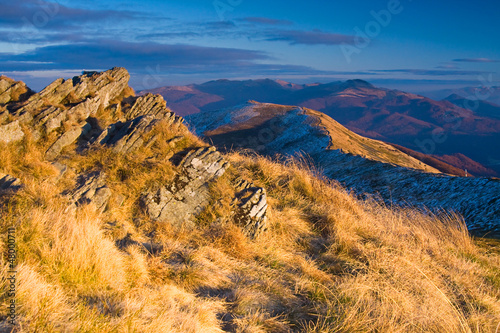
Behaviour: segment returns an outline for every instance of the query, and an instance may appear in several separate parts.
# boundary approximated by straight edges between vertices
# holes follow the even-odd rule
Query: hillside
[[[451,95],[457,95],[463,98],[469,98],[474,99],[480,97],[487,98],[483,101],[495,104],[500,106],[500,86],[489,85],[494,82],[483,82],[486,84],[482,86],[475,86],[453,89],[446,89],[442,90],[430,91],[423,93],[422,94],[436,100],[441,100]]]
[[[481,234],[500,231],[500,182],[494,179],[454,177],[442,174],[437,170],[385,143],[362,137],[350,131],[326,115],[320,112],[300,107],[262,104],[254,102],[238,107],[225,109],[193,115],[186,118],[198,135],[202,135],[219,148],[240,148],[249,149],[268,156],[282,155],[289,156],[302,156],[321,171],[323,175],[336,180],[349,189],[362,196],[369,194],[381,198],[389,205],[415,206],[436,211],[443,209],[455,211],[464,216],[469,229]]]
[[[163,95],[172,109],[182,115],[213,111],[238,105],[250,100],[262,102],[301,106],[323,112],[356,133],[371,138],[400,145],[421,153],[440,156],[444,155],[465,156],[477,165],[474,169],[475,174],[481,176],[500,176],[500,167],[498,163],[500,159],[500,120],[485,113],[477,113],[455,105],[447,101],[437,101],[421,96],[400,91],[375,87],[366,81],[358,80],[311,85],[289,85],[270,80],[238,81],[220,80],[208,82],[204,84],[187,86],[190,92],[184,92],[185,87],[160,88],[152,91]],[[453,166],[460,169],[465,161],[458,158],[459,163]],[[448,164],[453,163],[456,159],[446,159]]]
[[[461,96],[457,94],[451,94],[451,95],[443,99],[455,105],[471,110],[476,114],[480,116],[493,118],[500,119],[500,105],[495,104],[484,100],[480,100],[476,98],[474,99],[468,99]]]
[[[355,197],[334,181],[321,177],[318,171],[291,159],[282,163],[261,156],[219,152],[190,132],[181,118],[169,110],[161,96],[147,95],[138,98],[128,85],[129,73],[121,67],[101,73],[87,74],[68,80],[60,79],[26,99],[13,99],[4,105],[0,125],[0,204],[1,252],[15,248],[15,257],[1,256],[0,265],[3,274],[1,299],[0,331],[9,332],[367,332],[493,332],[500,317],[500,250],[497,244],[471,239],[460,217],[452,214],[435,215],[408,208],[389,207],[369,199],[363,200]],[[325,121],[308,110],[315,123]],[[339,138],[358,138],[339,131]],[[277,107],[285,113],[289,107]]]

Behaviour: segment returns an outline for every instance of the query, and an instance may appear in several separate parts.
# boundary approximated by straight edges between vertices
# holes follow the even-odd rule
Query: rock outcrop
[[[89,132],[91,128],[90,124],[86,123],[82,126],[75,126],[69,130],[59,137],[55,143],[51,145],[51,146],[47,151],[45,155],[47,159],[51,160],[57,157],[61,152],[64,148],[72,144],[82,135]]]
[[[182,119],[166,108],[166,104],[161,96],[156,96],[148,95],[143,97],[138,98],[130,110],[126,111],[125,115],[128,121],[124,122],[120,121],[109,126],[103,131],[95,141],[96,144],[112,146],[116,152],[127,153],[144,146],[149,146],[158,138],[154,136],[147,141],[149,142],[144,142],[144,136],[150,132],[161,121],[167,122],[167,125],[177,125],[182,123]],[[147,112],[151,109],[151,113]]]
[[[24,136],[24,132],[22,130],[18,120],[12,122],[2,126],[0,126],[0,141],[7,143],[14,142],[22,140]]]
[[[69,176],[77,185],[60,193],[70,200],[72,208],[88,204],[93,204],[98,211],[103,212],[110,206],[110,199],[113,194],[123,202],[123,194],[111,192],[114,184],[108,184],[102,166],[85,169],[75,176],[72,172],[67,173],[68,168],[66,159],[70,159],[76,154],[92,153],[103,148],[109,148],[118,154],[129,154],[141,149],[152,148],[152,159],[171,160],[177,172],[171,182],[152,188],[138,189],[133,200],[137,200],[153,221],[170,223],[177,226],[194,224],[196,215],[204,210],[213,200],[209,185],[224,174],[230,165],[214,147],[184,148],[182,142],[190,135],[183,123],[183,118],[177,116],[167,108],[165,100],[159,95],[127,96],[132,90],[128,87],[129,73],[121,67],[100,73],[87,73],[69,80],[58,79],[40,92],[24,99],[3,98],[8,103],[5,107],[0,105],[0,142],[15,143],[29,134],[29,138],[48,148],[43,158],[51,163],[58,172],[57,180]],[[267,200],[265,190],[249,182],[239,180],[234,184],[236,196],[232,202],[231,219],[240,226],[250,238],[257,237],[266,227]],[[14,192],[21,187],[19,180],[9,175],[0,175],[0,193]],[[23,85],[2,77],[0,81],[0,97],[16,85]],[[195,140],[185,141],[198,144]],[[159,140],[167,140],[157,144]]]
[[[29,97],[33,92],[26,86],[24,82],[16,81],[4,76],[0,76],[0,105],[9,103],[14,102],[22,101]]]
[[[163,186],[158,189],[145,193],[142,200],[148,214],[152,219],[162,222],[168,222],[178,225],[188,222],[194,216],[202,211],[208,204],[210,200],[208,186],[209,183],[224,174],[229,165],[215,149],[214,147],[194,149],[186,155],[179,165],[180,171],[174,180],[170,185]]]
[[[50,153],[49,157],[54,158],[60,150],[59,146],[66,147],[80,137],[75,135],[80,129],[85,130],[86,120],[100,109],[106,109],[116,100],[120,99],[128,88],[129,73],[123,68],[115,68],[102,73],[86,74],[69,80],[59,79],[55,81],[39,93],[33,95],[22,105],[11,113],[14,118],[11,122],[0,127],[0,137],[6,142],[19,141],[25,136],[21,134],[20,125],[25,124],[31,128],[33,136],[36,140],[59,129],[61,140]],[[72,142],[68,142],[70,138],[75,138]],[[65,135],[68,127],[69,134]],[[69,126],[62,126],[69,123]]]
[[[268,206],[267,201],[267,195],[265,189],[260,187],[255,187],[254,184],[243,179],[240,178],[236,180],[235,188],[237,192],[235,200],[238,207],[234,213],[234,221],[239,225],[243,227],[245,232],[250,238],[257,238],[261,233],[267,229],[267,210]]]
[[[82,175],[79,178],[78,186],[69,195],[72,202],[77,206],[84,204],[94,204],[99,211],[104,211],[111,196],[111,190],[106,185],[105,179],[106,179],[105,175],[101,172],[93,172],[93,173]]]
[[[69,109],[71,114],[82,113],[84,117],[96,112],[99,107],[107,107],[111,104],[110,102],[118,98],[128,86],[130,76],[124,68],[114,68],[108,71],[100,73],[91,73],[82,75],[69,80],[59,79],[55,81],[40,92],[30,97],[24,106],[16,112],[21,115],[27,113],[35,113],[44,109],[48,106],[69,105],[74,104],[75,106]]]

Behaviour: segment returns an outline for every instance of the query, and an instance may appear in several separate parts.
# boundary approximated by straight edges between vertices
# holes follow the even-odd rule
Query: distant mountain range
[[[480,103],[480,107],[473,110],[463,107],[464,101],[459,95],[449,96],[448,100],[435,101],[429,98],[396,90],[378,88],[363,80],[353,80],[323,84],[300,85],[278,80],[263,79],[240,81],[218,80],[196,85],[163,87],[147,91],[160,94],[165,98],[170,108],[180,115],[186,115],[213,111],[238,105],[250,100],[261,102],[300,106],[320,111],[331,117],[349,129],[361,135],[405,147],[421,154],[429,155],[454,167],[478,176],[500,176],[500,119],[496,114],[498,105],[486,102]]]
[[[441,100],[446,98],[451,95],[457,95],[463,98],[468,99],[479,99],[485,102],[500,105],[500,86],[479,86],[477,87],[466,87],[458,89],[446,89],[433,91],[422,93],[424,95],[430,98],[437,100]]]

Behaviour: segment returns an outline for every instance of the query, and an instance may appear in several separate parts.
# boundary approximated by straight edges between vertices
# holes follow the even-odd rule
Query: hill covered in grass
[[[500,236],[500,183],[497,179],[487,178],[456,177],[440,173],[438,170],[410,156],[411,152],[403,148],[407,153],[383,142],[363,137],[351,131],[323,113],[302,107],[252,102],[237,107],[202,113],[185,117],[195,131],[221,149],[248,149],[269,157],[281,156],[294,157],[304,157],[325,176],[338,181],[349,190],[362,197],[369,195],[381,199],[388,205],[413,206],[438,212],[443,209],[459,213],[464,217],[469,230],[481,235],[494,233]]]
[[[388,207],[370,200],[359,200],[340,185],[294,159],[277,162],[255,154],[221,153],[188,131],[181,118],[172,113],[160,96],[135,97],[128,85],[128,72],[118,68],[102,73],[88,74],[69,80],[58,80],[38,94],[4,105],[0,126],[0,139],[11,138],[0,142],[1,230],[0,250],[7,255],[11,237],[15,238],[15,297],[6,292],[0,294],[2,331],[33,332],[333,332],[372,331],[493,332],[498,328],[500,315],[500,251],[497,245],[480,243],[470,238],[461,217],[451,214],[435,215],[406,208]],[[3,255],[0,263],[3,277],[11,270],[9,257]],[[8,306],[14,298],[16,320],[11,327]],[[10,289],[9,280],[2,279],[2,291]]]

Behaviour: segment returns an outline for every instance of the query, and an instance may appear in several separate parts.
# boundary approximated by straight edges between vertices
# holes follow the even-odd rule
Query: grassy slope
[[[306,114],[314,119],[313,126],[319,126],[330,138],[330,142],[329,149],[342,149],[344,152],[363,157],[371,160],[394,164],[427,172],[434,173],[439,173],[440,171],[422,162],[384,142],[364,137],[357,134],[351,131],[324,113],[305,108],[303,108]],[[223,125],[216,129],[204,133],[205,137],[210,137],[229,133],[234,136],[239,131],[254,129],[275,117],[283,115],[290,111],[296,109],[296,107],[275,104],[252,102],[255,112],[255,116],[238,124]]]
[[[345,152],[360,156],[372,160],[399,165],[405,167],[432,173],[439,173],[440,171],[426,164],[403,152],[390,145],[378,140],[370,139],[359,135],[349,130],[333,119],[322,112],[304,108],[307,114],[317,119],[317,126],[322,126],[331,138],[329,149],[341,149]]]
[[[169,181],[176,168],[166,159],[172,152],[204,144],[183,129],[175,131],[166,126],[158,129],[163,138],[146,151],[130,156],[117,155],[105,149],[92,151],[83,156],[68,148],[61,160],[74,169],[61,177],[42,155],[51,140],[36,145],[28,137],[21,143],[0,146],[0,171],[20,178],[25,187],[10,199],[2,198],[0,227],[4,236],[9,226],[15,226],[18,251],[18,332],[219,332],[223,329],[235,332],[283,332],[378,331],[491,332],[498,328],[500,315],[500,255],[488,245],[479,246],[468,236],[460,219],[452,216],[433,217],[411,210],[401,210],[355,199],[337,184],[315,177],[313,172],[293,162],[283,165],[262,158],[232,154],[227,156],[234,166],[212,186],[213,204],[198,217],[198,226],[193,230],[179,229],[149,221],[136,204],[141,191],[150,184]],[[229,219],[231,187],[228,182],[239,174],[268,189],[270,228],[262,237],[252,242]],[[74,186],[76,171],[105,170],[114,195],[106,212],[100,215],[90,206],[79,207],[75,212],[67,211],[67,200],[57,194]],[[161,145],[166,140],[180,134],[187,137],[175,147]],[[2,293],[0,315],[5,318],[8,298]],[[0,252],[6,253],[6,236],[0,239]],[[0,265],[4,275],[7,267],[3,256]],[[2,279],[2,291],[7,282]]]

